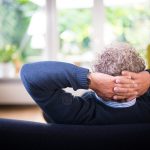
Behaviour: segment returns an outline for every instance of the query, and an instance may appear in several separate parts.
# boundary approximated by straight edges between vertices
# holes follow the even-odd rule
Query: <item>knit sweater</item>
[[[53,119],[55,123],[76,124],[85,124],[89,125],[94,124],[112,124],[133,123],[146,122],[150,122],[150,96],[149,92],[145,93],[145,94],[138,98],[136,104],[130,107],[126,108],[120,108],[116,109],[105,105],[97,99],[94,92],[88,92],[80,96],[75,96],[70,93],[64,91],[63,89],[67,87],[71,87],[75,90],[82,89],[88,89],[87,75],[89,71],[88,69],[76,66],[75,65],[63,62],[49,61],[42,61],[44,62],[39,62],[26,64],[22,67],[21,72],[21,78],[24,85],[26,89],[35,102],[36,102],[45,113],[48,116]]]

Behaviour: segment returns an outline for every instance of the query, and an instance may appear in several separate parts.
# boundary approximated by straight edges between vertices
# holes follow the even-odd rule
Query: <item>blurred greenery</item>
[[[2,49],[7,45],[15,45],[17,51],[19,51],[20,55],[24,61],[33,50],[31,49],[30,45],[30,41],[28,41],[26,45],[25,50],[20,48],[24,37],[28,28],[32,15],[37,8],[37,5],[33,3],[29,0],[0,0],[0,16],[1,14],[0,21],[0,29],[3,29],[1,30],[0,31],[0,48]],[[26,50],[28,50],[28,55]]]
[[[6,45],[6,46],[0,49],[0,62],[4,63],[11,62],[12,62],[14,57],[15,57],[16,49],[16,47],[11,45]]]
[[[150,13],[149,8],[150,6],[146,4],[142,4],[144,5],[129,6],[123,7],[105,7],[106,24],[105,25],[107,24],[113,33],[113,35],[116,38],[111,40],[124,42],[128,42],[138,49],[142,56],[144,56],[145,50],[150,41],[150,30],[149,32],[150,24]],[[59,11],[59,28],[60,42],[61,52],[65,54],[68,54],[75,53],[74,45],[76,45],[80,51],[79,53],[82,53],[90,49],[91,39],[91,25],[92,21],[91,10],[89,9],[64,9]],[[110,36],[110,32],[107,32],[106,39]],[[67,51],[66,52],[66,48],[69,49],[71,50]],[[64,46],[68,45],[68,47]]]
[[[87,51],[90,47],[91,38],[90,35],[91,25],[92,21],[91,10],[87,8],[88,9],[66,9],[60,10],[58,16],[59,14],[58,24],[59,22],[59,28],[60,42],[61,52],[66,54],[71,53],[75,53],[73,52],[71,52],[74,47],[75,44],[79,50],[79,52],[83,52]],[[71,43],[72,47],[70,50],[71,51],[66,51],[66,50],[64,46],[63,48],[64,44],[68,44]],[[75,51],[75,49],[73,50]]]
[[[141,50],[142,49],[146,49],[146,48],[150,41],[150,30],[149,32],[150,24],[150,13],[149,9],[150,5],[146,4],[145,5],[122,7],[106,7],[106,16],[107,24],[112,28],[115,35],[117,41],[128,42],[134,45],[137,49]]]
[[[8,52],[8,58],[3,57],[2,51],[7,45],[11,45],[17,47],[13,51],[14,53],[18,53],[22,60],[27,60],[27,58],[31,56],[40,55],[41,51],[40,49],[32,49],[31,44],[30,46],[31,37],[28,37],[25,46],[21,46],[24,41],[27,34],[27,30],[33,14],[38,10],[39,6],[29,0],[0,0],[0,30],[0,47],[0,57],[1,61],[6,61],[10,60],[10,55],[12,52]],[[143,4],[144,5],[125,7],[105,7],[106,23],[110,27],[114,34],[117,41],[129,42],[138,48],[144,56],[144,50],[150,41],[150,30],[149,32],[150,24],[150,16],[149,5]],[[58,17],[60,44],[61,53],[66,54],[74,54],[78,53],[79,54],[84,52],[90,50],[91,41],[92,25],[92,16],[91,9],[87,8],[82,9],[63,9],[58,11]],[[109,38],[109,32],[107,36]]]

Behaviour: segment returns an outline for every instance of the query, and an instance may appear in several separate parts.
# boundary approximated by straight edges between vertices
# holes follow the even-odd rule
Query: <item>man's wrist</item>
[[[87,76],[88,81],[89,89],[93,89],[92,90],[94,89],[93,81],[92,77],[93,79],[92,75],[93,77],[93,73],[91,72],[89,72]]]
[[[90,89],[91,81],[91,72],[89,71],[87,75],[87,78],[88,86]]]

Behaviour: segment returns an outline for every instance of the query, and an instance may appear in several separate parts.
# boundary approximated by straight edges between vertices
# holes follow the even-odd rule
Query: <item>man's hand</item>
[[[124,95],[120,93],[124,92],[123,93],[125,92],[123,81],[119,80],[121,79],[116,80],[117,84],[114,86],[116,86],[115,88],[116,96],[115,94],[114,99],[120,99],[127,98],[128,95],[128,100],[130,100],[134,98],[138,97],[142,95],[147,91],[150,86],[150,74],[146,71],[144,71],[139,73],[135,73],[126,71],[123,71],[122,74],[124,76],[130,76],[132,80],[133,84],[131,85],[134,85],[127,88],[126,89],[126,93],[128,94]],[[133,94],[129,96],[129,93],[131,93]]]
[[[100,73],[90,73],[89,78],[91,82],[89,86],[90,89],[94,90],[97,94],[98,95],[106,99],[113,99],[114,97],[116,100],[120,99],[118,100],[126,99],[134,95],[135,95],[135,91],[129,90],[131,88],[132,90],[134,86],[135,86],[130,76],[124,76],[114,77],[106,74]],[[122,90],[120,91],[116,91],[116,94],[115,92],[115,88],[118,88]],[[123,84],[118,84],[118,87],[116,81],[121,81],[122,83]],[[115,98],[114,95],[118,97]]]
[[[114,77],[106,74],[100,73],[90,73],[89,78],[91,82],[90,83],[89,88],[93,90],[97,93],[97,95],[107,99],[111,99],[113,97],[114,93],[113,88],[114,90],[115,81]]]

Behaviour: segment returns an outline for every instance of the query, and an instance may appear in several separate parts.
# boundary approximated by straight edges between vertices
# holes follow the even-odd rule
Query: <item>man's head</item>
[[[97,59],[95,63],[94,64],[93,68],[95,72],[99,72],[107,74],[114,76],[122,75],[121,74],[121,72],[125,70],[138,73],[139,72],[143,71],[145,68],[145,62],[143,58],[141,58],[137,51],[130,45],[126,43],[114,43],[104,48],[104,51],[100,54],[97,55]]]

